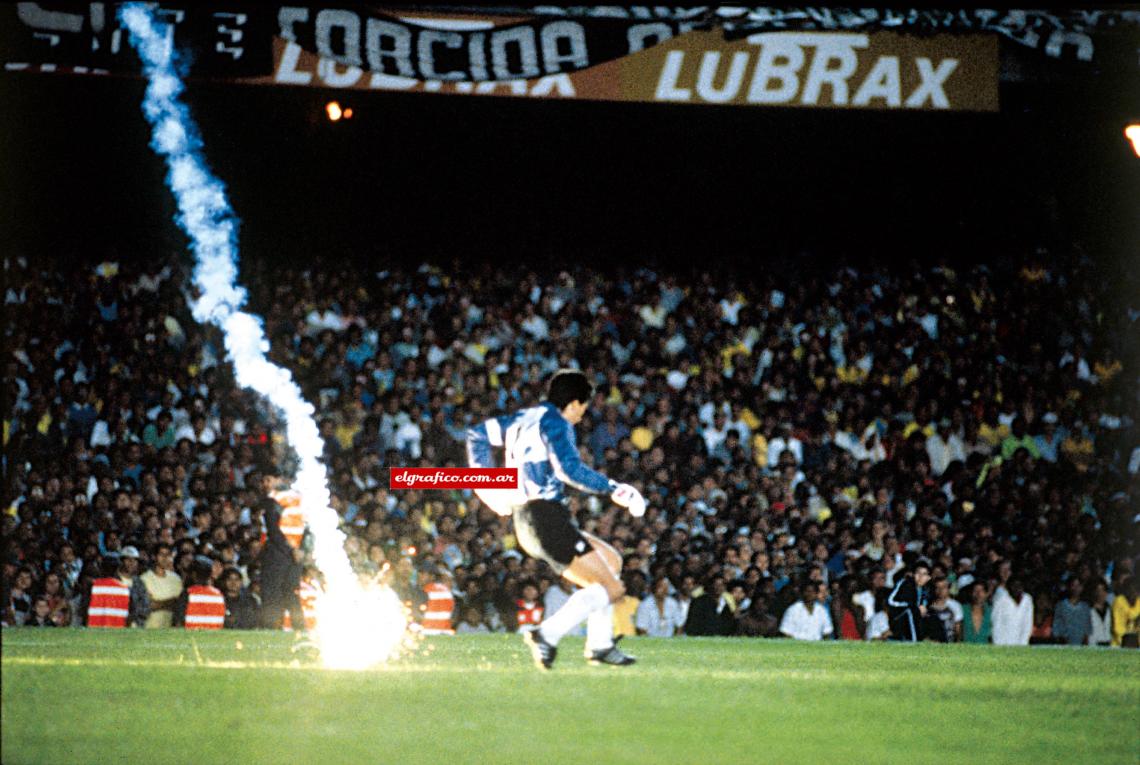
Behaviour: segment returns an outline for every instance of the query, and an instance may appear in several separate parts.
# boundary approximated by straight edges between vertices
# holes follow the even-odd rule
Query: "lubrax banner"
[[[280,40],[275,47],[274,83],[325,87],[595,100],[717,105],[932,110],[998,111],[998,45],[993,35],[969,35],[918,37],[888,32],[859,33],[803,32],[757,33],[742,40],[726,41],[719,31],[690,31],[645,49],[575,72],[514,79],[469,82],[442,78],[428,81],[343,66],[309,53],[296,43]],[[534,60],[531,71],[541,73],[554,65],[542,58],[540,32],[520,46]],[[576,39],[563,25],[567,42]]]
[[[794,30],[755,33],[727,39],[712,11],[619,18],[537,16],[527,19],[472,11],[452,14],[378,10],[355,4],[338,7],[221,5],[172,7],[161,4],[158,16],[170,23],[175,44],[184,54],[190,74],[256,84],[375,90],[685,104],[822,108],[996,111],[998,107],[998,41],[994,34],[919,35],[879,30],[838,31]],[[116,19],[117,4],[18,3],[1,11],[16,16],[0,25],[6,69],[106,74],[138,71]]]

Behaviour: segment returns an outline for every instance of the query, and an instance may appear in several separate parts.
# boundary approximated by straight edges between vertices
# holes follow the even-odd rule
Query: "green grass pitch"
[[[564,640],[554,672],[539,673],[516,635],[440,637],[425,641],[417,652],[385,667],[365,672],[327,671],[293,655],[291,635],[248,632],[25,630],[3,632],[2,759],[6,765],[104,763],[188,764],[399,763],[701,763],[1137,763],[1140,759],[1140,652],[970,646],[821,643],[727,639],[631,639],[622,644],[641,661],[632,668],[589,667],[581,660],[582,640]]]

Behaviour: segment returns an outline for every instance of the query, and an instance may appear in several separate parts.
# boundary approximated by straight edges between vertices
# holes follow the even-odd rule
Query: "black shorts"
[[[575,525],[567,508],[561,503],[549,500],[535,499],[516,509],[513,514],[516,536],[521,547],[533,557],[546,562],[560,575],[576,557],[591,552],[592,546]]]

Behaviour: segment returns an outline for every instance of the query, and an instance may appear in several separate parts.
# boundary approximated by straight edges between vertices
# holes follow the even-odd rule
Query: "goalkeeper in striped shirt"
[[[582,463],[577,448],[574,428],[587,412],[594,389],[582,371],[568,369],[557,372],[549,382],[547,399],[538,405],[485,421],[467,430],[468,459],[471,467],[496,467],[492,449],[503,448],[505,466],[519,469],[518,489],[478,489],[475,494],[499,515],[513,515],[516,535],[522,548],[535,558],[546,561],[559,575],[580,587],[559,610],[523,636],[539,669],[550,669],[555,661],[559,641],[583,621],[587,622],[586,658],[590,663],[624,666],[636,661],[616,646],[613,634],[613,603],[624,597],[625,589],[620,579],[621,556],[611,545],[577,527],[565,503],[565,485],[590,493],[606,494],[636,517],[643,516],[647,505],[637,488],[618,483]]]

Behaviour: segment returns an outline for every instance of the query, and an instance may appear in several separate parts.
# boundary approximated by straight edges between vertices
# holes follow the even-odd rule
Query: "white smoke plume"
[[[325,623],[336,624],[338,649],[343,653],[348,631],[369,632],[370,655],[340,660],[344,664],[361,667],[384,659],[402,638],[407,624],[392,592],[364,591],[343,548],[345,536],[338,528],[338,515],[331,507],[325,466],[320,460],[324,447],[314,416],[314,407],[305,400],[291,373],[266,359],[269,346],[259,317],[241,310],[247,299],[247,291],[236,283],[238,272],[237,222],[227,200],[223,184],[209,170],[202,155],[202,142],[186,105],[179,100],[184,86],[177,72],[172,27],[156,22],[146,3],[128,3],[121,8],[120,18],[141,58],[148,83],[142,109],[153,130],[151,148],[167,161],[167,182],[178,204],[177,224],[188,234],[195,257],[194,282],[202,295],[191,304],[195,320],[220,327],[239,384],[263,395],[280,411],[286,423],[286,439],[298,456],[299,468],[292,487],[301,494],[301,507],[314,540],[313,557],[325,577],[327,595],[317,611],[329,613]],[[326,635],[318,634],[324,653]],[[337,661],[326,654],[326,663]]]

